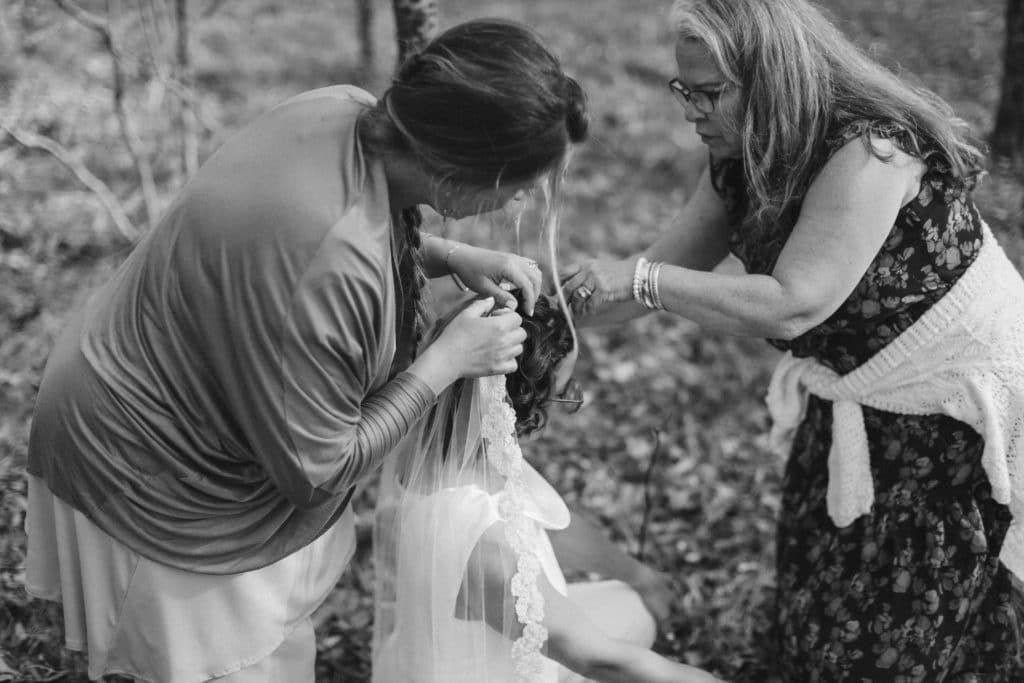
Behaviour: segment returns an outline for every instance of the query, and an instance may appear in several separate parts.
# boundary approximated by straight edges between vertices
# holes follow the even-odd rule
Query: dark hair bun
[[[565,95],[566,109],[566,117],[565,124],[570,140],[574,143],[579,143],[585,140],[588,134],[589,122],[586,105],[586,97],[579,83],[571,77],[566,77]]]
[[[407,83],[413,79],[423,69],[426,60],[418,51],[407,56],[400,66],[396,75],[398,82]]]

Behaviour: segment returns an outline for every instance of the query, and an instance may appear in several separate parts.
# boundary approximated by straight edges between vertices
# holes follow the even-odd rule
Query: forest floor
[[[618,329],[585,330],[578,376],[586,388],[586,406],[572,417],[555,413],[544,435],[524,447],[527,456],[571,502],[587,509],[622,547],[674,576],[677,592],[671,622],[655,647],[686,662],[711,669],[730,681],[773,682],[774,535],[782,464],[766,451],[763,395],[776,354],[763,341],[707,334],[686,321],[653,315]],[[60,614],[54,605],[29,599],[23,590],[25,486],[23,472],[33,400],[47,354],[66,315],[117,266],[133,244],[114,230],[95,197],[48,155],[24,150],[0,136],[0,681],[85,681],[84,659],[63,649]],[[576,154],[565,197],[558,257],[564,266],[592,256],[633,254],[671,224],[701,170],[705,154],[664,83],[675,73],[665,0],[474,0],[441,0],[444,26],[475,16],[502,16],[527,22],[544,36],[589,93],[593,138]],[[336,82],[357,82],[379,94],[395,58],[390,3],[380,3],[374,31],[378,67],[366,73],[358,67],[353,3],[331,0],[230,0],[194,25],[193,38],[204,155],[259,112],[296,92]],[[124,198],[131,217],[142,219],[136,184],[110,108],[108,61],[93,36],[49,3],[15,0],[0,9],[0,85],[16,83],[20,99],[0,105],[2,120],[57,139]],[[991,127],[1001,66],[1003,0],[969,0],[965,2],[833,0],[824,3],[860,46],[951,101],[957,113],[983,134]],[[126,47],[140,68],[133,69],[128,100],[165,203],[180,186],[170,115],[173,96],[144,72],[170,55],[171,35],[165,9],[146,27],[133,20],[141,3],[116,2]],[[317,615],[318,681],[368,681],[372,570],[365,544],[337,589]],[[996,166],[976,194],[981,209],[1019,267],[1024,261],[1024,184],[1018,171]],[[501,219],[462,221],[451,232],[505,248],[516,243]],[[526,220],[517,241],[525,254],[543,254],[539,230]],[[367,494],[358,504],[364,538],[372,503]]]

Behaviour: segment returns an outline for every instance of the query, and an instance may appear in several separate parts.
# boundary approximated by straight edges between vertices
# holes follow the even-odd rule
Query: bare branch
[[[180,82],[187,91],[192,89],[193,78],[189,42],[189,25],[187,0],[175,0],[177,76]],[[181,141],[182,168],[187,179],[193,176],[198,168],[198,141],[196,131],[196,118],[191,101],[181,99],[179,111],[179,122]]]
[[[59,7],[81,24],[98,33],[104,48],[111,57],[112,75],[113,104],[122,137],[137,173],[145,201],[148,226],[154,225],[158,217],[159,209],[159,200],[150,162],[142,152],[142,144],[128,115],[124,102],[126,80],[123,67],[123,56],[117,46],[109,20],[110,12],[110,0],[107,1],[108,18],[104,19],[84,10],[69,0],[53,0]]]
[[[89,169],[72,155],[68,150],[55,140],[32,132],[10,127],[0,122],[0,131],[11,137],[16,143],[28,149],[40,150],[49,154],[71,171],[79,181],[97,197],[110,217],[115,226],[122,236],[132,241],[136,240],[139,233],[126,214],[116,197],[106,184],[92,173]]]
[[[99,33],[104,36],[109,34],[108,23],[102,18],[83,9],[74,3],[67,0],[53,0],[62,10],[84,26]]]

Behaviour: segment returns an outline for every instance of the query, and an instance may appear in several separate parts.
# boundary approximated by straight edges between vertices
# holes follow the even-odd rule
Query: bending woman
[[[373,683],[576,683],[587,680],[639,683],[715,681],[714,676],[657,655],[649,649],[655,638],[654,612],[665,595],[651,592],[653,571],[633,560],[570,512],[556,491],[522,459],[516,436],[526,436],[543,426],[550,402],[575,400],[565,396],[577,354],[568,320],[556,304],[542,297],[524,323],[528,335],[517,371],[504,377],[460,381],[448,388],[422,422],[386,460],[375,520],[374,547],[376,578]],[[572,560],[568,568],[603,573],[610,580],[567,585],[560,560]]]
[[[73,315],[50,356],[40,391],[30,438],[27,589],[36,596],[63,602],[68,647],[88,651],[90,677],[116,673],[151,682],[313,680],[315,647],[309,616],[335,584],[352,551],[353,535],[348,503],[353,490],[454,380],[513,369],[524,336],[518,315],[485,316],[495,301],[478,301],[417,356],[413,352],[423,325],[420,292],[422,278],[454,273],[469,287],[504,304],[511,296],[497,285],[506,279],[525,289],[524,310],[531,310],[541,273],[526,259],[420,235],[421,204],[449,217],[493,210],[539,183],[552,183],[564,169],[570,145],[585,138],[586,124],[582,91],[529,29],[501,21],[477,21],[451,28],[408,62],[379,101],[355,87],[337,86],[304,93],[276,107],[230,139],[205,163],[154,230],[138,245],[113,278]]]

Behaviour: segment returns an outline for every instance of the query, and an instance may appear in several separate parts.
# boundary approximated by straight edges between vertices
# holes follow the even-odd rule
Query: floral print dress
[[[998,554],[1012,517],[1007,507],[994,501],[981,461],[984,440],[967,425],[942,415],[906,416],[864,407],[875,493],[873,511],[844,528],[836,528],[826,510],[827,458],[831,444],[831,403],[812,396],[786,466],[777,544],[777,619],[781,673],[787,681],[888,681],[913,682],[1024,681],[1024,667],[1019,667],[1021,596]],[[936,162],[930,162],[917,197],[902,208],[885,243],[852,294],[828,320],[792,341],[768,340],[772,345],[801,357],[812,357],[841,374],[852,371],[904,331],[948,291],[973,261],[982,243],[981,219],[970,197],[971,182],[958,182]],[[786,237],[740,228],[730,238],[731,249],[751,273],[770,274]],[[715,186],[728,204],[742,216],[745,193],[739,161],[713,164]],[[846,128],[829,141],[830,151],[867,134],[891,138],[900,145],[902,134],[891,126],[862,122]]]

